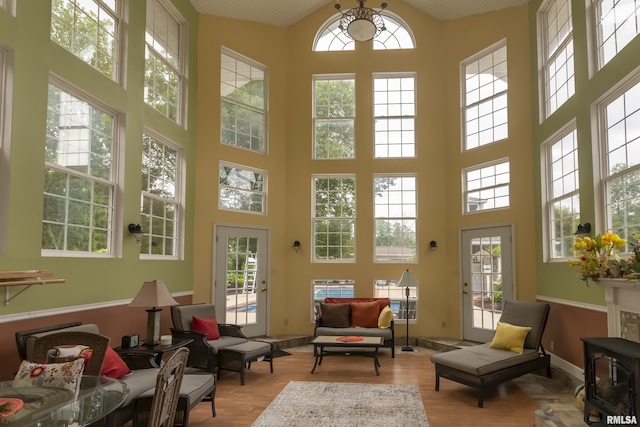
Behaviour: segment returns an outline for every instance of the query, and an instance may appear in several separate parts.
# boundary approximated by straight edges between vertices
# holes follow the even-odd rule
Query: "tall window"
[[[221,143],[262,153],[266,153],[267,95],[266,68],[263,66],[224,49],[221,55]]]
[[[596,27],[598,68],[600,69],[606,64],[630,42],[640,31],[640,3],[636,0],[629,1],[617,0],[592,0],[594,4],[595,19]]]
[[[541,96],[544,102],[542,104],[544,108],[543,117],[548,117],[569,99],[575,93],[574,63],[572,17],[570,0],[547,0],[538,12],[538,33],[541,37],[539,44],[541,53],[543,51],[541,70],[544,76],[543,92]]]
[[[603,147],[603,180],[605,195],[605,214],[607,230],[618,234],[629,241],[633,242],[632,234],[640,232],[640,125],[640,84],[637,77],[632,87],[627,87],[623,93],[617,93],[599,107],[600,121],[603,125],[602,133]]]
[[[172,256],[178,256],[178,248],[182,199],[181,179],[183,155],[181,150],[149,134],[144,134],[142,140],[142,205],[141,209],[142,227],[147,233],[143,236],[141,246],[141,253],[149,255]]]
[[[144,101],[170,119],[180,124],[184,122],[184,115],[183,106],[187,84],[186,65],[186,23],[169,1],[162,0],[147,0],[147,14],[145,56],[145,76]]]
[[[314,159],[342,159],[355,157],[355,79],[351,76],[346,77],[333,76],[329,77],[314,77]]]
[[[264,214],[266,213],[266,172],[221,162],[219,166],[219,208],[224,209]]]
[[[417,262],[416,245],[417,199],[416,176],[383,176],[374,176],[375,242],[374,262]]]
[[[58,44],[114,81],[119,81],[120,38],[119,34],[123,8],[121,0],[54,0],[52,4],[51,31],[51,39]]]
[[[415,78],[412,74],[406,76],[380,77],[374,77],[374,91],[375,149],[375,158],[384,158],[415,157]]]
[[[464,199],[465,213],[509,207],[509,199],[510,169],[508,161],[499,161],[479,167],[470,168],[463,171],[464,194]]]
[[[506,40],[498,44],[462,63],[462,91],[465,95],[463,100],[464,146],[465,151],[508,138],[508,125],[507,92],[508,87],[507,74],[507,53]]]
[[[398,287],[400,279],[393,280],[379,279],[374,281],[374,297],[379,298],[390,298],[390,307],[393,313],[394,321],[400,320],[404,322],[408,318],[411,323],[417,320],[417,315],[418,295],[419,285],[409,286],[408,311],[407,317],[407,302],[406,291],[407,287]]]
[[[114,194],[116,189],[114,150],[117,144],[117,118],[115,114],[54,82],[49,84],[45,153],[45,170],[42,243],[43,254],[58,255],[63,251],[82,252],[95,254],[113,252],[112,234],[114,217]]]
[[[547,223],[548,259],[573,257],[574,232],[580,219],[578,158],[577,134],[574,123],[543,146],[542,156],[544,163],[543,175],[547,185],[543,188],[547,213]]]
[[[314,196],[312,209],[313,237],[313,262],[355,262],[355,254],[356,184],[355,176],[349,175],[347,176],[313,176],[313,187],[312,192]]]

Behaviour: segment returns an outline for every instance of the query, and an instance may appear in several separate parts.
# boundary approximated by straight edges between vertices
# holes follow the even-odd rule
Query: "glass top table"
[[[83,375],[81,381],[77,397],[74,396],[74,392],[67,389],[45,386],[13,387],[12,381],[6,381],[0,382],[0,400],[5,401],[17,399],[23,402],[22,407],[10,415],[4,417],[0,416],[0,425],[14,427],[86,426],[106,416],[120,406],[127,396],[129,391],[127,385],[123,382],[113,378]]]

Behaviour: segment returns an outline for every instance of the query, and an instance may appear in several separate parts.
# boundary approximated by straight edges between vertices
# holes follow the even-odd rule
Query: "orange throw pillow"
[[[351,303],[351,321],[352,327],[357,327],[378,328],[378,319],[380,310],[378,301],[372,301],[374,302],[360,303]]]
[[[101,372],[102,375],[113,378],[120,379],[132,372],[121,357],[110,346],[107,349],[105,358]]]
[[[221,338],[216,317],[206,319],[194,316],[192,318],[192,329],[207,334],[207,340],[217,340]]]

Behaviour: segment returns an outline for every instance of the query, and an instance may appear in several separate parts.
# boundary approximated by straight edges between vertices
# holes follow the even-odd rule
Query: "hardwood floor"
[[[327,356],[314,374],[309,374],[315,360],[311,352],[286,349],[292,355],[273,359],[274,373],[269,374],[269,364],[265,362],[254,362],[245,375],[245,385],[241,387],[238,373],[224,372],[218,380],[215,400],[217,413],[215,418],[211,417],[210,402],[201,402],[191,413],[189,425],[193,427],[204,426],[229,427],[249,427],[289,381],[317,381],[395,384],[414,384],[419,386],[430,427],[461,426],[534,426],[534,411],[539,408],[539,403],[528,395],[513,382],[508,382],[487,393],[483,408],[477,408],[476,390],[442,378],[439,393],[434,390],[434,368],[429,358],[430,350],[412,353],[397,351],[393,360],[387,350],[380,357],[380,376],[375,375],[372,359],[359,356]]]

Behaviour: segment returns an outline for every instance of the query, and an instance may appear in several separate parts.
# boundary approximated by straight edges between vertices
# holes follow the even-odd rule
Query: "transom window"
[[[373,41],[373,50],[398,49],[410,49],[415,48],[415,41],[409,27],[401,18],[396,15],[392,15],[387,11],[381,14],[385,24],[386,30],[381,32]],[[326,22],[317,33],[313,45],[313,51],[346,51],[355,50],[355,41],[348,36],[339,28],[341,15],[337,14]]]
[[[605,213],[607,230],[616,233],[629,242],[636,241],[631,237],[635,233],[640,233],[640,125],[640,84],[637,77],[632,87],[628,87],[621,93],[617,93],[599,107],[600,121],[603,125],[602,133],[603,167],[603,180],[605,195]]]
[[[221,143],[261,153],[266,153],[267,100],[266,95],[266,67],[227,50],[223,50],[221,57]]]
[[[596,31],[598,55],[597,54],[599,70],[606,64],[626,46],[640,32],[640,3],[636,0],[627,1],[621,0],[593,0],[596,17]]]
[[[390,298],[390,307],[393,313],[394,321],[398,321],[405,324],[408,317],[410,323],[417,322],[417,313],[419,285],[413,286],[409,286],[408,311],[407,316],[407,298],[406,293],[407,287],[400,287],[399,284],[400,279],[379,279],[374,281],[374,297],[379,298]]]
[[[342,159],[355,157],[355,78],[351,76],[331,76],[325,77],[315,76],[314,84],[314,159]]]
[[[375,158],[388,158],[415,157],[415,78],[412,74],[404,76],[398,76],[374,77],[374,88]]]
[[[569,127],[544,145],[542,156],[544,163],[543,175],[547,186],[544,188],[547,210],[548,230],[547,234],[548,248],[548,259],[573,257],[574,234],[580,219],[578,157],[577,134],[574,122]]]
[[[510,169],[508,161],[497,161],[497,162],[478,167],[471,168],[463,170],[465,213],[509,207],[509,201]]]
[[[145,78],[144,101],[171,120],[182,125],[184,120],[183,111],[184,94],[187,86],[186,65],[186,30],[186,21],[179,14],[175,7],[165,0],[147,0],[147,14],[145,56]]]
[[[508,82],[507,77],[507,53],[506,40],[498,44],[462,63],[462,91],[465,95],[464,99],[463,120],[465,132],[464,137],[464,150],[476,148],[508,137],[508,120],[507,97]]]
[[[262,171],[221,162],[219,166],[219,208],[263,214],[265,214],[266,196],[266,172]]]
[[[106,76],[115,81],[119,81],[120,36],[119,38],[120,23],[122,19],[122,0],[54,0],[52,4],[51,31],[51,39]]]
[[[544,118],[548,117],[569,99],[575,92],[573,38],[571,7],[571,0],[550,0],[545,2],[538,13],[538,32],[541,36],[540,49],[543,53],[541,68],[544,74],[543,96]]]
[[[380,175],[374,177],[375,241],[375,247],[374,262],[417,262],[416,245],[417,199],[416,176],[398,176]]]
[[[314,197],[312,201],[313,245],[313,262],[355,262],[355,256],[356,183],[354,175],[344,176],[312,176],[312,193]]]
[[[178,257],[179,228],[182,202],[181,174],[183,158],[182,150],[146,132],[142,138],[142,188],[141,225],[145,233],[142,238],[141,247],[141,254]]]
[[[116,134],[117,118],[114,113],[60,86],[58,82],[49,83],[49,88],[45,151],[45,171],[42,240],[43,255],[55,253],[58,257],[62,251],[93,253],[109,253],[113,252],[112,235],[114,216],[114,196],[116,185],[114,174],[115,166],[113,152],[117,143]]]

